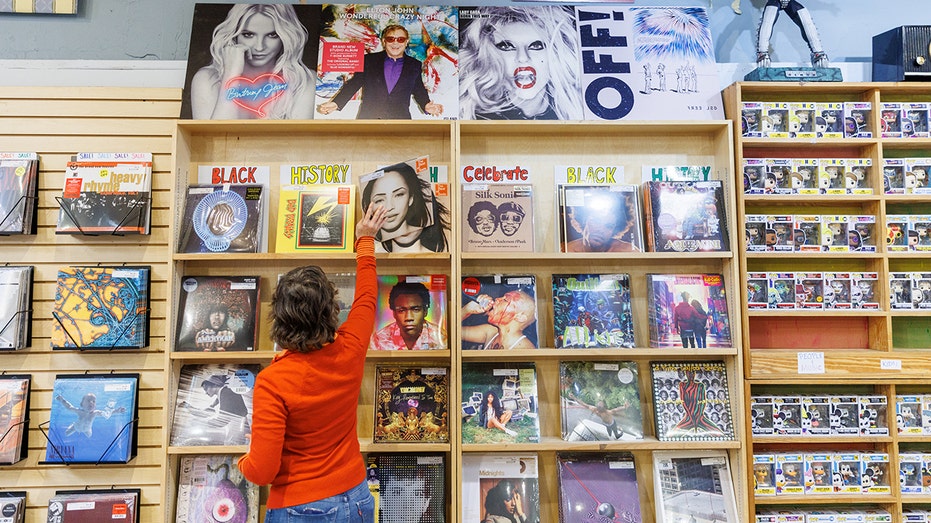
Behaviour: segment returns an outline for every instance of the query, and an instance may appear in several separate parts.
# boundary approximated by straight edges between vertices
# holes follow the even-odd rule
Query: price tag
[[[799,352],[797,356],[798,374],[825,374],[824,359],[824,352]]]
[[[883,359],[879,361],[881,370],[889,370],[902,371],[902,360],[891,360]]]

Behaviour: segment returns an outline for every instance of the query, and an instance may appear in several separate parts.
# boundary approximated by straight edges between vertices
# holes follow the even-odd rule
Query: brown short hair
[[[271,329],[270,338],[282,348],[299,352],[308,352],[319,349],[334,340],[338,322],[339,305],[336,301],[336,288],[327,278],[321,267],[311,265],[291,270],[280,279],[271,300]]]

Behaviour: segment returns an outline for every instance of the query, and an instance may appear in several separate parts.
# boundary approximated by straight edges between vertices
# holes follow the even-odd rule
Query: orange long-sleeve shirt
[[[248,480],[259,485],[271,484],[267,505],[270,509],[294,506],[326,498],[343,492],[357,485],[365,479],[366,474],[357,436],[357,409],[366,353],[375,322],[377,284],[373,237],[363,237],[356,241],[357,265],[355,296],[347,321],[339,327],[335,340],[319,350],[306,353],[283,351],[257,376],[253,399],[252,439],[249,452],[239,460],[239,468]]]

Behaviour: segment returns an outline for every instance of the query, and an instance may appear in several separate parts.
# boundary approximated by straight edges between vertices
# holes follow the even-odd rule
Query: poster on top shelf
[[[703,7],[540,6],[530,7],[479,7],[460,7],[460,118],[466,120],[716,120],[724,118],[708,16]]]
[[[449,6],[369,4],[324,4],[322,8],[316,92],[316,119],[456,119],[458,112],[458,67],[459,61],[458,8]]]
[[[314,70],[317,58],[321,9],[319,5],[255,4],[213,4],[197,3],[194,8],[190,42],[180,115],[181,119],[216,120],[261,119],[313,119],[314,94],[316,81]]]

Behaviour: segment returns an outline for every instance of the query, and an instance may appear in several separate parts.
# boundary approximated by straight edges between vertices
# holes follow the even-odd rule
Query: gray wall
[[[81,60],[186,60],[194,0],[80,0],[77,16],[0,14],[0,59]],[[810,10],[832,62],[868,63],[871,59],[871,37],[896,26],[931,24],[931,2],[927,0],[800,0]],[[755,61],[755,35],[757,25],[765,0],[741,0],[743,14],[738,16],[730,8],[730,0],[636,0],[635,5],[701,5],[709,9],[718,63],[746,63]],[[777,21],[772,42],[774,62],[808,62],[808,51],[796,27],[785,15]],[[474,2],[480,4],[503,4],[508,0]],[[443,2],[412,1],[416,4],[434,4]]]

